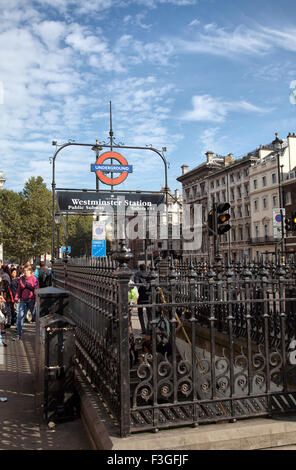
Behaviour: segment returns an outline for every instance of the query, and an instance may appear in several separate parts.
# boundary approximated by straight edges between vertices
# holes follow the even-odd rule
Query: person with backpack
[[[51,272],[47,266],[46,265],[45,261],[41,261],[40,264],[39,274],[38,278],[39,282],[39,288],[42,288],[47,287],[51,285]]]
[[[20,278],[17,289],[15,297],[15,307],[17,310],[17,330],[18,334],[17,339],[21,341],[22,330],[26,315],[29,309],[33,315],[35,309],[36,295],[36,291],[39,287],[38,279],[34,276],[32,267],[27,265],[24,269],[24,276]]]
[[[150,297],[150,290],[149,275],[146,269],[144,264],[141,263],[139,271],[137,271],[134,278],[135,280],[135,284],[137,285],[139,294],[138,301],[138,305],[144,305],[149,303]],[[147,335],[149,330],[149,325],[152,319],[151,307],[146,307],[146,313],[148,322],[146,326],[145,323],[143,313],[143,307],[138,307],[138,317],[141,325],[142,335]]]

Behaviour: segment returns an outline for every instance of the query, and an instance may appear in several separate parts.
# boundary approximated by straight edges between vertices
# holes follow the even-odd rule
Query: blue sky
[[[159,149],[167,147],[166,157],[170,164],[169,185],[172,190],[180,186],[176,179],[181,173],[181,165],[185,163],[191,168],[201,163],[207,150],[224,155],[232,152],[236,158],[272,140],[276,131],[282,139],[296,130],[296,108],[289,98],[291,81],[296,80],[296,3],[288,0],[189,0],[52,0],[0,0],[0,167],[7,179],[5,188],[19,191],[30,176],[42,175],[50,188],[51,168],[49,160],[53,153],[52,141],[56,139],[60,145],[70,139],[84,143],[107,140],[109,128],[109,101],[112,101],[114,134],[118,142],[133,146],[152,145]],[[95,188],[95,181],[89,165],[95,161],[93,151],[84,148],[70,147],[60,153],[57,160],[57,186]],[[118,189],[160,190],[164,180],[162,161],[150,151],[121,151],[135,170]]]

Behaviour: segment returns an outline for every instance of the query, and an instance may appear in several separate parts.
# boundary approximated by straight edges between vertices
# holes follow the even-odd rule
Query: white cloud
[[[194,26],[198,26],[200,24],[200,20],[196,19],[195,19],[193,20],[189,23],[190,28],[191,27]]]
[[[247,55],[261,55],[271,50],[272,46],[271,42],[266,37],[262,31],[251,30],[244,26],[239,26],[232,31],[228,31],[223,28],[219,28],[213,23],[204,26],[204,32],[200,31],[190,40],[186,40],[178,38],[174,40],[174,44],[178,53],[203,53],[226,56],[230,58],[235,58]]]
[[[48,48],[52,50],[57,48],[62,37],[64,37],[67,29],[65,23],[58,21],[44,21],[37,24],[33,24],[33,31],[39,36],[40,36],[43,42]]]
[[[245,101],[244,100],[231,102],[223,100],[219,98],[214,98],[209,95],[197,95],[192,98],[193,110],[184,112],[181,118],[186,121],[200,121],[223,122],[229,112],[238,112],[242,111],[258,113],[266,113],[272,111],[269,109],[261,108]]]
[[[142,13],[139,14],[133,15],[127,15],[123,18],[123,22],[128,25],[129,24],[137,26],[143,29],[147,30],[151,29],[152,25],[153,24],[147,24],[142,21],[145,19],[146,15]]]

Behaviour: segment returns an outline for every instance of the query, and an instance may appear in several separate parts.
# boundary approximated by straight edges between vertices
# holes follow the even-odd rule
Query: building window
[[[245,206],[245,216],[250,216],[249,206],[247,203]]]
[[[247,184],[249,183],[245,184],[245,193],[247,197],[249,194],[249,184]]]
[[[232,228],[232,241],[236,241],[236,229],[234,228]]]
[[[273,207],[276,207],[277,205],[277,196],[274,195],[272,198],[273,202]]]
[[[258,209],[258,202],[256,199],[254,202],[254,210],[257,211]]]
[[[213,188],[214,190],[214,181],[212,181],[210,186],[212,190]]]
[[[264,224],[264,237],[267,237],[268,235],[268,225],[266,224]]]
[[[243,230],[241,226],[239,229],[239,240],[242,241],[243,239]]]
[[[220,202],[220,194],[218,191],[216,194],[216,201],[219,202]]]
[[[234,194],[234,190],[235,189],[231,188],[231,200],[234,200],[235,199]]]
[[[241,207],[238,207],[238,217],[241,218],[242,218],[242,212]]]
[[[291,192],[286,192],[285,195],[285,205],[290,205],[291,203]]]
[[[257,224],[255,227],[255,237],[258,238],[259,238],[259,227]]]
[[[244,170],[244,175],[247,177],[249,174],[249,169],[248,168]]]
[[[247,240],[250,240],[251,236],[250,235],[250,227],[248,227],[246,228],[247,234]]]
[[[235,211],[232,207],[231,209],[231,216],[234,220],[235,218]]]
[[[276,175],[274,172],[272,175],[272,183],[275,184],[276,182]]]
[[[267,200],[264,196],[263,201],[263,209],[266,209],[267,207]]]
[[[232,173],[230,176],[230,181],[233,182],[234,182],[234,176]]]
[[[220,185],[220,181],[218,180],[216,180],[216,187],[219,187]]]
[[[222,179],[222,184],[225,185],[225,176],[223,176]]]
[[[222,192],[223,202],[226,202],[226,192],[224,191]]]
[[[238,198],[241,198],[241,188],[239,185],[237,188]]]
[[[257,189],[257,180],[256,179],[253,181],[254,185],[254,189]]]
[[[237,174],[237,180],[240,180],[241,178],[241,174],[239,171]]]
[[[266,176],[263,176],[262,179],[262,184],[264,188],[266,185]]]

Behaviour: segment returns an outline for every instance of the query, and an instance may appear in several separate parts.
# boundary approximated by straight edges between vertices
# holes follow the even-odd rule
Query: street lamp
[[[285,247],[284,230],[283,213],[282,208],[283,210],[283,198],[281,180],[280,158],[280,151],[282,150],[283,140],[278,138],[278,133],[275,133],[276,138],[275,139],[272,143],[273,146],[277,152],[277,163],[278,177],[279,199],[280,206],[281,224],[281,235],[282,253],[282,257]]]
[[[61,258],[60,257],[60,222],[61,224],[60,216],[55,216],[54,218],[56,226],[57,226],[57,259]]]

